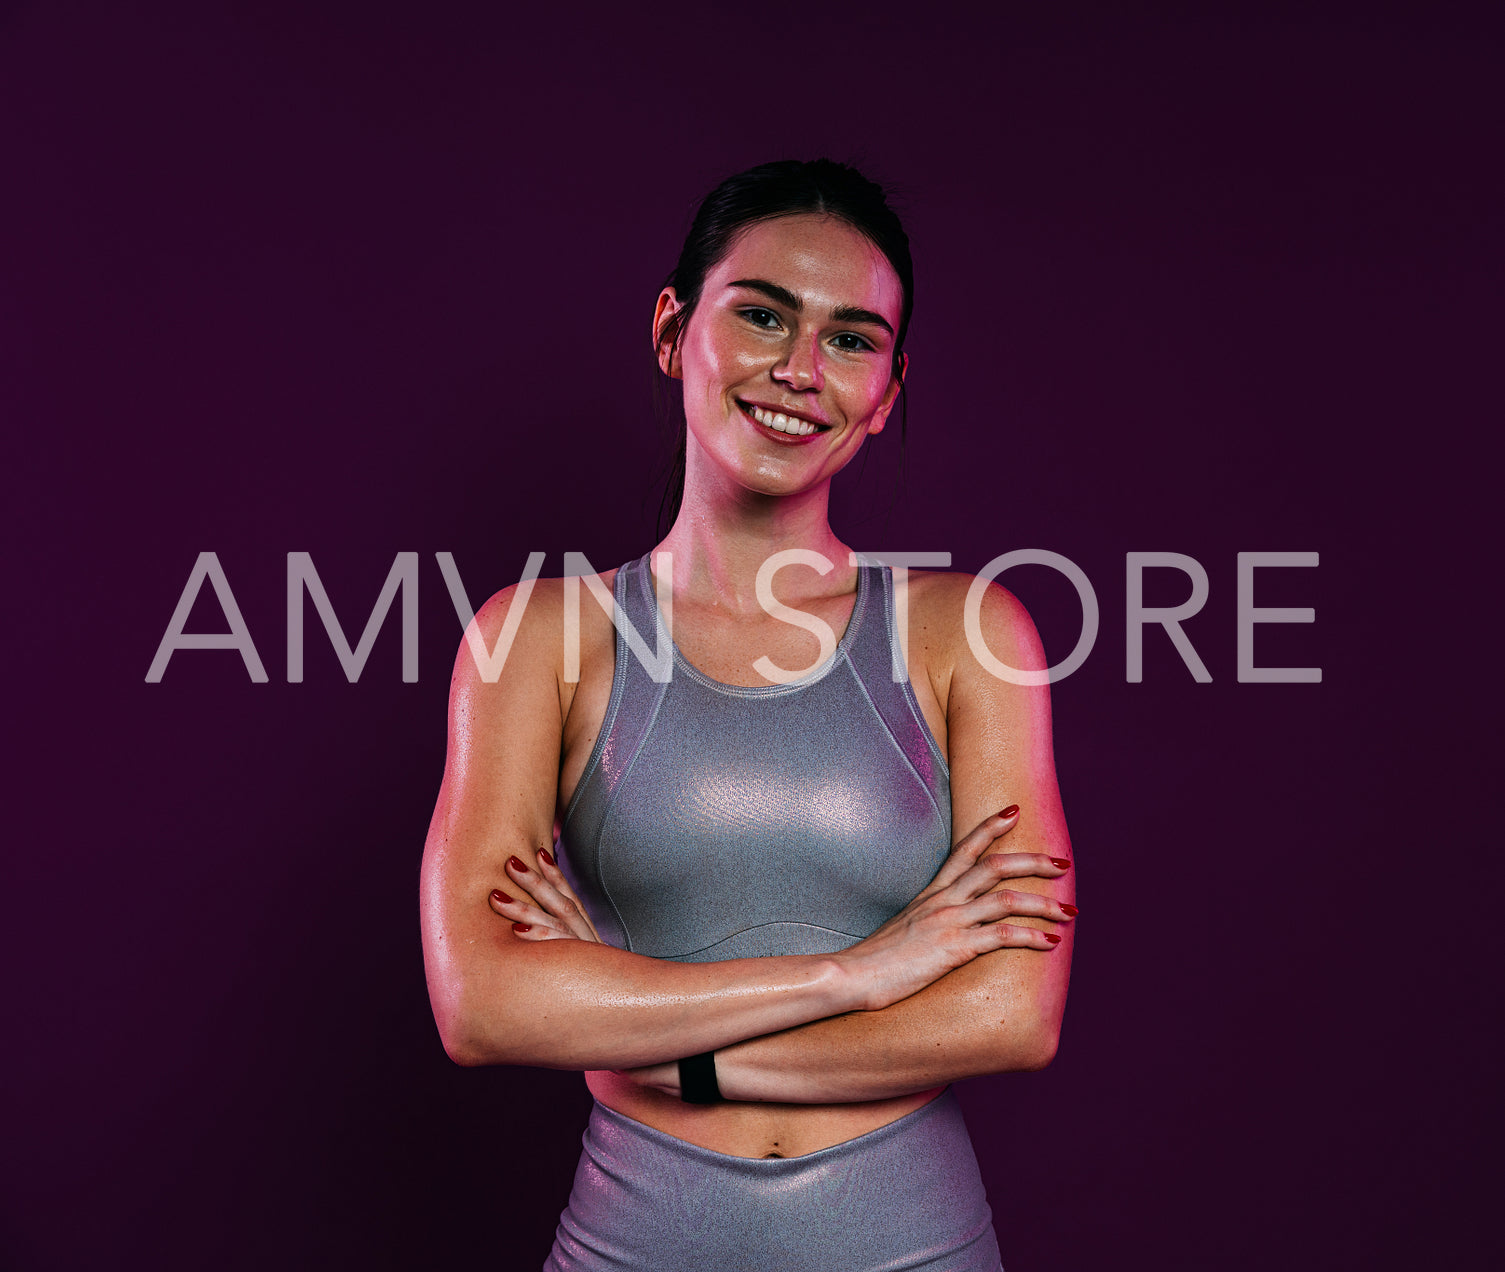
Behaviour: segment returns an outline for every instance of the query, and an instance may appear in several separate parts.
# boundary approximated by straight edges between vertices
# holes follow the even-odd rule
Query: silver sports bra
[[[657,684],[618,633],[612,690],[601,731],[563,822],[556,855],[605,942],[646,955],[692,963],[764,955],[833,953],[868,935],[915,897],[932,879],[952,847],[948,767],[920,712],[898,650],[891,571],[882,565],[862,564],[851,619],[833,657],[794,684],[750,687],[724,685],[698,672],[674,646],[671,679]],[[656,649],[666,640],[647,555],[618,570],[614,595],[621,614]]]

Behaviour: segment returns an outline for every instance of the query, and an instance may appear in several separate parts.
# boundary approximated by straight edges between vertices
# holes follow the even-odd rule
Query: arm
[[[462,1064],[510,1063],[581,1069],[622,1069],[667,1061],[853,1010],[878,1008],[903,998],[1004,940],[994,902],[980,897],[1003,873],[994,866],[974,866],[932,902],[906,910],[907,922],[837,956],[791,956],[688,965],[653,959],[584,940],[536,940],[497,921],[490,895],[534,876],[539,852],[552,838],[564,722],[573,689],[562,678],[562,588],[556,581],[535,586],[499,679],[488,685],[462,642],[452,686],[446,771],[424,853],[420,897],[425,963],[431,1000],[447,1052]],[[488,648],[494,644],[516,595],[509,591],[490,601],[476,620]],[[610,626],[596,630],[584,639],[610,640]]]
[[[720,1088],[727,1099],[798,1103],[841,1103],[881,1099],[926,1090],[964,1077],[1042,1068],[1054,1057],[1066,999],[1071,949],[1074,908],[1043,917],[1010,917],[1010,925],[1031,926],[1061,937],[1055,949],[1007,948],[985,954],[911,996],[879,1011],[845,1014],[725,1048],[716,1057]],[[943,708],[952,779],[953,825],[970,827],[989,809],[1016,802],[1022,810],[1008,840],[1008,852],[1039,853],[1063,861],[1071,855],[1054,769],[1048,688],[1017,686],[991,676],[967,648],[961,616],[969,578],[929,575],[924,605],[912,589],[911,679],[926,676]],[[990,586],[982,610],[982,629],[993,654],[1015,668],[1045,667],[1037,634],[1025,610],[1009,593]],[[1057,906],[1073,901],[1073,871],[1044,871],[1037,877],[1007,880],[1001,888],[1050,896]],[[641,1072],[638,1081],[677,1092],[673,1066]]]

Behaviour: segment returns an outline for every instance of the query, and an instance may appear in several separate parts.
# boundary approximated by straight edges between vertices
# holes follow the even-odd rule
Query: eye
[[[862,336],[852,332],[843,332],[834,337],[832,343],[839,349],[846,352],[860,352],[873,350],[874,346]]]
[[[767,330],[777,330],[781,324],[778,316],[768,309],[761,307],[750,307],[739,311],[743,317],[754,325]]]

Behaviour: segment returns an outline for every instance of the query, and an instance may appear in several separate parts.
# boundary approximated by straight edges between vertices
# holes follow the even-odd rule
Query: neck
[[[849,563],[849,550],[836,536],[828,522],[829,480],[801,493],[785,496],[761,494],[729,482],[703,465],[688,465],[684,496],[674,525],[656,550],[673,553],[674,593],[691,601],[751,612],[757,609],[755,578],[768,556],[789,549],[814,550],[836,567],[826,575],[795,567],[780,577],[778,593],[794,592],[815,595],[849,591],[854,572]]]

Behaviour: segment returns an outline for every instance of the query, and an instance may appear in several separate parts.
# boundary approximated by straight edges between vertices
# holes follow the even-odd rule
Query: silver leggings
[[[754,1159],[720,1154],[647,1127],[597,1103],[584,1137],[584,1149],[545,1272],[912,1272],[1002,1272],[999,1252],[973,1149],[957,1102],[949,1090],[923,1107],[873,1132],[811,1154],[788,1158]]]

